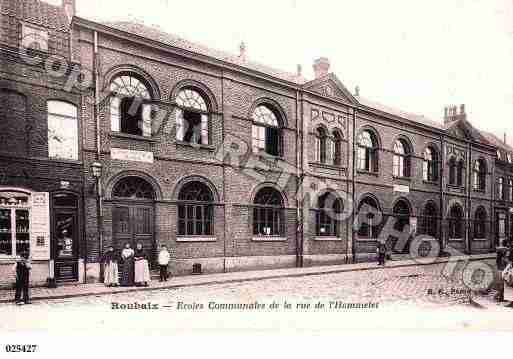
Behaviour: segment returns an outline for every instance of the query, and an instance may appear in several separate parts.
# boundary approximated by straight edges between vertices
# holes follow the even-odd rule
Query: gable
[[[342,101],[353,104],[357,104],[358,102],[356,99],[338,79],[335,74],[331,73],[327,75],[309,82],[304,85],[304,89],[312,91],[317,93],[323,96],[328,97],[335,98]]]
[[[452,124],[447,130],[448,133],[452,135],[457,137],[462,138],[476,142],[480,142],[486,144],[489,142],[481,135],[479,131],[475,128],[466,120],[459,120]]]

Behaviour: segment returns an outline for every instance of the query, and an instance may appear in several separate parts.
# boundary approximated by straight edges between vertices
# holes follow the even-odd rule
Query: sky
[[[302,65],[304,76],[313,78],[312,64],[314,59],[322,56],[330,59],[331,69],[351,92],[358,85],[362,96],[403,110],[424,115],[434,120],[442,121],[444,106],[465,104],[469,119],[476,127],[494,132],[502,139],[504,131],[508,133],[508,143],[513,144],[513,0],[433,0],[429,1],[403,0],[376,1],[367,0],[349,1],[307,0],[201,1],[147,0],[143,1],[123,0],[77,0],[78,16],[114,20],[134,19],[149,25],[156,25],[167,31],[214,48],[237,53],[240,42],[245,41],[249,59],[280,69],[295,72],[298,64]]]

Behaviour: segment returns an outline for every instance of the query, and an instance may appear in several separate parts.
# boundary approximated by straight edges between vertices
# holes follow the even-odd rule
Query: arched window
[[[316,212],[316,232],[317,236],[339,237],[340,235],[339,230],[340,216],[343,211],[343,201],[332,193],[328,192],[318,198],[318,209]]]
[[[176,121],[177,129],[176,136],[177,140],[190,143],[208,145],[209,143],[209,125],[208,106],[203,96],[197,91],[191,88],[185,88],[179,92],[175,100],[178,107],[176,110]]]
[[[369,130],[364,130],[359,134],[357,142],[358,144],[358,169],[362,171],[373,172],[378,172],[377,146],[378,148],[377,141],[373,133]]]
[[[465,168],[463,159],[460,159],[457,164],[457,185],[461,187],[464,183],[464,168]]]
[[[504,178],[502,177],[501,176],[498,180],[497,194],[499,199],[502,200],[504,200],[505,196],[504,185]]]
[[[317,162],[325,164],[327,161],[327,136],[326,131],[322,128],[318,128],[315,133],[315,140],[316,160]]]
[[[477,191],[485,191],[486,187],[486,173],[487,171],[486,166],[486,162],[482,159],[478,159],[480,160],[475,161],[473,171],[473,180],[474,190]]]
[[[214,200],[212,193],[208,186],[195,180],[184,185],[178,196],[179,203],[178,208],[178,235],[183,236],[208,236],[213,235],[214,212],[214,208],[212,204]]]
[[[399,139],[395,141],[394,145],[393,166],[393,173],[394,177],[410,177],[410,149],[408,144],[404,139]]]
[[[408,203],[404,200],[399,200],[395,205],[393,209],[393,214],[396,221],[394,225],[394,229],[399,232],[401,232],[404,230],[409,230],[408,226],[410,225],[410,207]]]
[[[449,239],[462,239],[464,235],[463,211],[460,205],[454,205],[450,210],[448,222],[449,222]]]
[[[428,202],[425,207],[423,213],[422,224],[421,229],[421,233],[429,236],[437,239],[439,235],[438,230],[438,214],[436,205],[432,202]]]
[[[486,238],[486,232],[487,216],[486,211],[483,207],[479,207],[476,211],[475,215],[474,226],[474,238],[482,239]]]
[[[280,125],[276,112],[266,105],[258,105],[255,109],[252,115],[253,124],[252,127],[252,145],[254,153],[265,152],[270,155],[275,156],[281,156],[282,150]]]
[[[131,73],[125,73],[119,75],[113,79],[110,85],[110,90],[113,97],[110,99],[110,107],[111,127],[112,131],[133,135],[149,137],[152,135],[151,110],[149,106],[146,102],[151,99],[151,95],[147,85],[138,77]]]
[[[364,239],[373,239],[378,238],[378,231],[380,223],[378,222],[379,214],[379,204],[370,196],[363,198],[358,207],[358,223],[359,221],[358,237]]]
[[[128,176],[118,181],[114,187],[112,192],[112,196],[116,198],[132,199],[137,200],[155,200],[155,193],[152,185],[143,179],[139,177],[133,176]]]
[[[424,152],[423,171],[423,177],[424,181],[433,182],[438,181],[438,153],[435,149],[431,147],[427,147]]]
[[[275,189],[271,187],[264,187],[258,191],[254,201],[253,218],[253,234],[257,236],[280,236],[284,235],[284,225],[283,202],[281,194]]]
[[[52,158],[74,160],[78,160],[78,130],[77,107],[66,102],[58,101],[47,101],[48,113],[48,145],[49,157]]]
[[[449,165],[449,184],[452,185],[456,185],[456,175],[457,169],[456,160],[454,157],[450,157],[448,165]]]
[[[342,138],[343,138],[341,134],[338,130],[333,131],[332,148],[332,155],[333,165],[337,166],[341,166],[342,164]]]

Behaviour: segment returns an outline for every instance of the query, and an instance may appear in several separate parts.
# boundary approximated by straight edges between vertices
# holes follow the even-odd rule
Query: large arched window
[[[49,157],[52,158],[74,160],[78,160],[78,130],[77,107],[66,102],[58,101],[48,101],[47,105],[48,109],[48,145]]]
[[[499,201],[500,200],[504,200],[505,198],[504,177],[500,177],[498,180],[497,193]]]
[[[333,165],[337,166],[341,166],[342,164],[342,140],[343,138],[341,132],[337,130],[336,129],[333,133],[332,144],[332,150],[331,150]]]
[[[359,135],[357,140],[358,148],[358,170],[370,172],[378,172],[378,163],[377,152],[378,146],[376,138],[374,134],[369,130],[363,130]]]
[[[481,239],[482,239],[486,238],[486,234],[487,230],[486,231],[487,223],[487,215],[486,211],[483,207],[479,207],[476,211],[475,215],[474,224],[474,238]]]
[[[252,146],[254,154],[262,151],[273,156],[281,156],[282,151],[280,123],[276,112],[267,105],[258,105],[255,109],[252,115],[253,124],[252,127]]]
[[[256,195],[254,200],[253,219],[253,234],[257,236],[284,236],[284,224],[283,201],[282,197],[279,191],[271,187],[265,187],[260,189]]]
[[[430,182],[434,182],[438,181],[438,152],[432,147],[427,147],[424,152],[423,169],[423,177],[424,181]]]
[[[152,135],[151,109],[146,102],[151,99],[151,94],[148,86],[137,75],[130,73],[123,73],[114,78],[111,82],[110,87],[110,91],[112,96],[110,102],[110,109],[111,127],[112,131],[128,134],[148,137]]]
[[[316,130],[315,135],[315,152],[316,162],[325,164],[327,161],[327,134],[324,128],[321,127]]]
[[[395,205],[393,209],[393,215],[396,221],[394,225],[394,229],[399,232],[403,232],[405,230],[409,230],[410,220],[410,207],[408,203],[404,200],[399,200]]]
[[[203,183],[197,181],[193,181],[184,185],[178,196],[179,203],[178,208],[178,235],[183,236],[198,236],[213,235],[214,212],[214,208],[212,204],[214,199],[211,190]]]
[[[179,92],[175,100],[178,107],[176,111],[176,122],[177,128],[176,137],[178,141],[181,141],[196,144],[201,144],[205,145],[209,144],[209,120],[207,103],[202,95],[194,89],[190,88],[185,88]]]
[[[316,212],[316,232],[317,236],[338,237],[340,236],[339,227],[340,221],[340,217],[343,211],[343,204],[342,200],[332,193],[328,192],[318,198],[318,208]]]
[[[379,227],[380,223],[377,221],[381,217],[379,214],[379,206],[375,199],[369,196],[362,199],[358,207],[358,222],[359,227],[358,232],[358,237],[364,239],[373,239],[378,238]]]
[[[449,170],[449,184],[452,185],[456,185],[457,168],[456,159],[453,157],[452,156],[449,160],[448,164]]]
[[[409,144],[403,139],[399,139],[395,141],[393,151],[394,151],[393,160],[393,173],[394,177],[410,177],[410,156],[411,150]]]
[[[473,171],[473,187],[475,191],[485,191],[486,187],[486,173],[487,171],[486,166],[486,162],[482,159],[478,159],[480,160],[475,161]]]
[[[117,182],[112,191],[112,196],[116,198],[132,199],[137,200],[155,200],[155,192],[153,187],[145,180],[139,177],[135,176],[129,176],[123,178]]]
[[[431,201],[426,204],[423,212],[422,225],[420,228],[421,229],[421,233],[429,236],[435,238],[437,238],[439,234],[438,231],[438,213],[436,205]]]
[[[462,207],[456,204],[451,207],[448,220],[449,224],[449,239],[462,239],[464,236],[464,219]]]

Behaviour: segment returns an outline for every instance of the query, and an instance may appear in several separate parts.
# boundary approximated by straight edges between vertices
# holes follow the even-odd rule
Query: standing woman
[[[121,253],[122,269],[121,282],[121,286],[134,286],[134,251],[131,247],[129,243],[126,243],[125,247]]]
[[[150,275],[148,261],[146,253],[144,252],[142,243],[138,242],[135,253],[135,284],[138,286],[148,286],[148,282],[150,281]]]
[[[119,284],[118,261],[118,256],[117,256],[113,246],[109,246],[108,250],[106,252],[103,257],[104,269],[104,284],[109,287],[116,286],[120,285]]]

